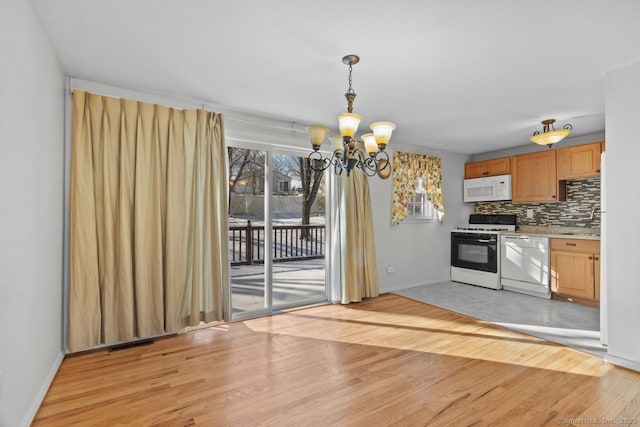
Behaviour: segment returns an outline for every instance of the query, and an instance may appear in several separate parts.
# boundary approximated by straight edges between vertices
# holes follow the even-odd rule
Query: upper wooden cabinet
[[[561,192],[556,172],[556,150],[550,150],[513,156],[511,158],[512,190],[512,203],[518,203],[556,202],[566,198],[566,192]]]
[[[465,164],[465,179],[478,178],[492,176],[510,174],[510,157],[502,157],[504,158],[499,158],[474,162],[468,163]]]
[[[600,176],[601,152],[605,141],[581,145],[571,146],[557,149],[557,177],[559,180],[587,178]]]

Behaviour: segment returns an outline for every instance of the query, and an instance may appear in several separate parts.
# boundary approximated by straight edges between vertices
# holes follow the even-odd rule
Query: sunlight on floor
[[[374,346],[435,354],[539,368],[544,363],[543,369],[565,372],[567,360],[575,360],[580,367],[570,373],[592,376],[601,376],[607,368],[602,359],[538,338],[495,326],[487,322],[478,321],[449,313],[439,317],[429,317],[428,311],[421,315],[391,314],[379,311],[351,310],[341,315],[340,310],[321,307],[294,313],[287,313],[275,316],[250,320],[243,323],[251,330],[259,332]],[[306,328],[305,324],[312,321],[316,324],[314,328]],[[325,323],[325,328],[317,326],[318,322]],[[341,336],[335,339],[337,329]]]

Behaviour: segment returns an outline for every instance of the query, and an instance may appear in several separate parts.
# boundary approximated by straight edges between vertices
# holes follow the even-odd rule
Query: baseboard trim
[[[438,283],[450,281],[449,277],[441,279],[436,279],[429,281],[425,282],[397,285],[389,287],[385,287],[380,289],[380,293],[390,293],[402,290],[423,286]]]
[[[51,368],[40,389],[36,395],[25,416],[21,425],[27,427],[31,425],[53,380],[56,375],[65,356],[65,354],[62,350],[58,355]]]
[[[605,361],[609,363],[629,369],[640,372],[640,362],[630,360],[607,353],[605,357]]]

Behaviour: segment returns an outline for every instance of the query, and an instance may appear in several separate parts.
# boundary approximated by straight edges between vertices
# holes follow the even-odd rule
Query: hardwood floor
[[[36,417],[34,425],[59,426],[84,425],[251,426],[255,425],[336,426],[428,425],[564,425],[606,419],[640,421],[640,373],[606,364],[598,357],[475,320],[399,296],[389,294],[357,304],[320,306],[258,319],[212,327],[157,341],[152,345],[113,352],[102,351],[66,357]]]

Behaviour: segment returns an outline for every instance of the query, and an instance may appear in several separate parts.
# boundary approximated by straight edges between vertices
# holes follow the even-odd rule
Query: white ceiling
[[[471,154],[524,145],[542,119],[557,118],[559,126],[571,122],[576,136],[604,130],[605,72],[640,60],[640,0],[402,0],[398,1],[370,0],[31,0],[68,76],[159,94],[203,100],[233,110],[304,123],[321,123],[335,128],[337,114],[346,110],[347,68],[340,58],[353,52],[362,58],[353,71],[353,87],[358,95],[353,110],[364,117],[363,125],[380,120],[391,120],[398,124],[393,140]]]

